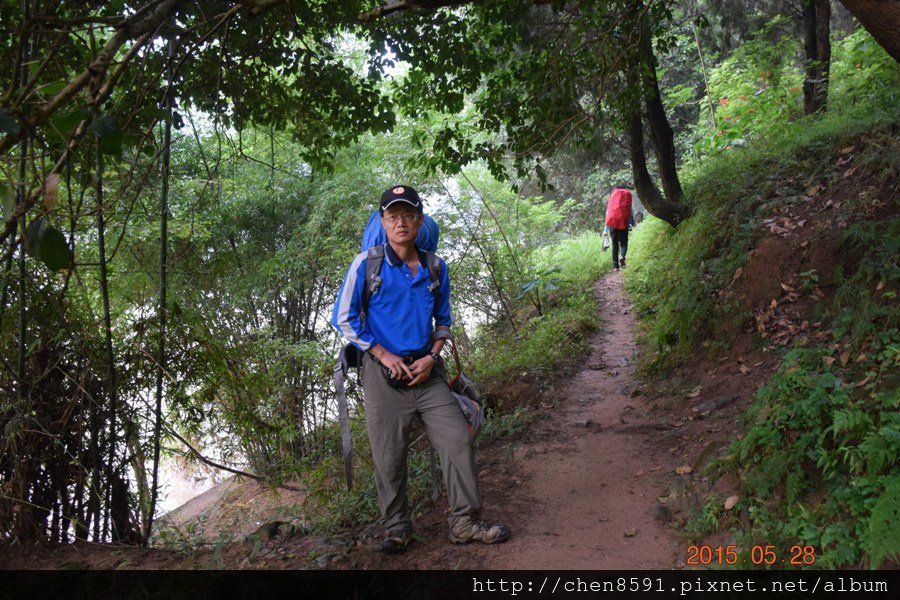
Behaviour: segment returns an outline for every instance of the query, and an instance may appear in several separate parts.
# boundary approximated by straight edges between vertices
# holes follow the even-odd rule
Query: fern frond
[[[863,545],[870,558],[872,568],[877,569],[886,558],[894,560],[900,559],[900,477],[893,476],[888,478],[887,484],[884,491],[873,506],[867,529],[864,533],[863,540]]]

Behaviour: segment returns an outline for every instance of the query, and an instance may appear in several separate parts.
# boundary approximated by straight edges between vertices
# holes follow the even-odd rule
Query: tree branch
[[[172,429],[167,427],[167,433],[173,436],[188,448],[193,455],[206,465],[261,482],[266,483],[266,481],[263,477],[217,463],[209,459],[204,456],[180,435]],[[294,486],[279,483],[277,487],[292,491],[303,492],[306,490]]]

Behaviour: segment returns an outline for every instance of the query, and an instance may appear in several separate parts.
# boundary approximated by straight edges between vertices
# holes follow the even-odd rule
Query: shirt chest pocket
[[[388,285],[382,285],[378,292],[371,297],[370,306],[378,312],[408,315],[412,313],[434,315],[435,301],[434,293],[429,290],[430,279],[418,279],[413,282],[401,279]]]

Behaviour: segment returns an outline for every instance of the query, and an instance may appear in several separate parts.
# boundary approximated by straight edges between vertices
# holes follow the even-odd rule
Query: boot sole
[[[502,534],[497,538],[491,541],[486,541],[473,538],[458,538],[451,533],[449,536],[450,541],[455,544],[463,545],[475,542],[479,542],[487,544],[493,544],[502,543],[508,540],[510,536],[510,532],[506,532],[505,534]]]

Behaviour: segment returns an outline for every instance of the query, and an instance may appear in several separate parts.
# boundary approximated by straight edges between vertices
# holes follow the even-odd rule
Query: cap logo
[[[397,188],[393,188],[392,193],[399,195],[404,193],[405,191],[404,187],[395,187]]]

